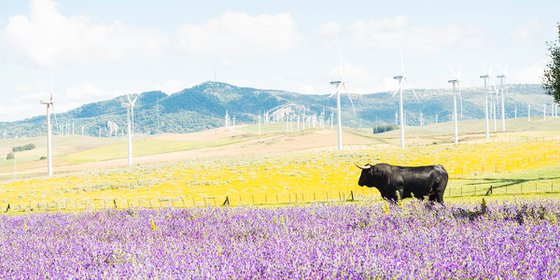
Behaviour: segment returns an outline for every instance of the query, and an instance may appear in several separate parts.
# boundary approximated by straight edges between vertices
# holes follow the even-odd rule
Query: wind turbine
[[[528,107],[527,111],[528,109],[528,115],[527,113],[528,117],[528,122],[531,122],[531,103],[528,103]]]
[[[394,92],[392,96],[399,92],[399,97],[400,103],[399,101],[400,134],[400,144],[401,148],[405,148],[405,135],[404,131],[405,129],[404,112],[403,95],[403,80],[408,84],[407,77],[405,71],[403,57],[402,52],[399,48],[400,53],[401,65],[401,75],[394,76],[393,78],[398,81],[399,85],[398,89]],[[414,89],[412,87],[411,89],[416,99],[418,102],[418,97]]]
[[[131,166],[132,164],[132,139],[134,116],[134,111],[133,109],[138,96],[137,95],[132,98],[131,98],[130,94],[127,93],[127,103],[123,103],[122,106],[126,108],[127,108],[127,123],[128,145],[128,165]]]
[[[505,105],[504,98],[505,84],[507,68],[507,62],[504,69],[502,69],[498,64],[499,69],[501,70],[501,74],[496,77],[500,79],[501,99],[501,111],[502,127],[502,131],[506,131],[505,116]]]
[[[331,81],[330,84],[335,86],[336,88],[335,92],[328,97],[331,97],[336,94],[337,110],[338,134],[338,150],[342,150],[342,129],[341,106],[341,90],[344,90],[350,101],[353,109],[355,113],[355,108],[352,100],[348,92],[346,87],[342,69],[343,67],[342,56],[341,52],[340,45],[337,38],[337,45],[339,57],[339,74],[340,80]]]
[[[447,81],[452,84],[453,94],[453,109],[454,129],[454,144],[458,144],[458,122],[457,105],[457,101],[456,99],[457,95],[457,91],[459,91],[459,80],[458,75],[454,75],[455,77],[454,79]],[[452,69],[451,69],[454,74],[455,74]]]
[[[482,78],[484,82],[485,102],[485,114],[486,132],[485,130],[486,139],[489,139],[489,129],[490,131],[489,124],[489,114],[488,93],[487,86],[488,80],[490,76],[490,72],[486,67],[483,63],[483,65],[485,72],[484,74],[479,77]]]
[[[50,117],[52,108],[54,110],[53,106],[52,87],[49,100],[43,101],[45,100],[40,100],[40,104],[45,105],[46,105],[46,114],[47,136],[47,166],[48,176],[52,176],[53,175],[52,164],[52,130]]]

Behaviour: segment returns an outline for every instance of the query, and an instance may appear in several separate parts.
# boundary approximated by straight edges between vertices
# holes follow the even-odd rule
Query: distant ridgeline
[[[290,118],[295,121],[299,118],[319,122],[322,118],[326,124],[336,110],[336,99],[327,95],[311,95],[275,90],[265,90],[240,87],[218,82],[205,82],[205,83],[168,95],[160,91],[144,92],[139,95],[134,111],[134,130],[136,134],[179,133],[193,132],[225,126],[227,113],[228,124],[257,123],[260,115],[263,123],[280,122]],[[113,99],[88,104],[64,113],[58,113],[53,121],[53,135],[83,135],[105,137],[118,136],[126,134],[126,109],[122,106],[127,96],[121,96]],[[363,95],[352,95],[356,111],[352,110],[350,102],[346,96],[342,96],[342,113],[345,126],[365,128],[394,128],[399,99],[386,92]],[[405,103],[406,125],[413,126],[449,121],[452,116],[452,92],[447,89],[417,89],[419,102],[410,94],[405,94]],[[510,85],[505,98],[507,118],[527,117],[528,103],[532,104],[531,115],[542,116],[545,102],[551,108],[552,98],[544,93],[540,85]],[[45,115],[14,122],[0,122],[0,137],[5,138],[44,135],[46,131]],[[463,102],[463,119],[484,119],[484,92],[480,89],[467,88],[461,90]]]

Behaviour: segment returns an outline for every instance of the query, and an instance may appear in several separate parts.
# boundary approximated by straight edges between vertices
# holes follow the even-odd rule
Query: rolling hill
[[[143,92],[139,94],[135,109],[135,133],[150,135],[164,133],[185,133],[204,130],[224,126],[226,112],[236,123],[256,123],[260,114],[268,121],[281,120],[291,117],[295,121],[298,117],[302,117],[328,120],[335,108],[335,98],[324,95],[311,95],[275,90],[268,90],[240,87],[218,82],[206,82],[170,95],[160,91]],[[126,126],[126,110],[122,105],[127,97],[121,96],[113,99],[87,104],[64,113],[57,113],[55,123],[59,124],[53,129],[55,135],[73,134],[83,135],[104,137],[122,135]],[[356,128],[371,128],[377,125],[394,124],[398,105],[398,98],[392,97],[390,93],[382,92],[363,95],[353,95],[355,113],[348,98],[343,96],[342,101],[344,126]],[[419,98],[418,102],[412,94],[405,94],[405,106],[407,125],[412,126],[419,125],[422,114],[423,124],[448,121],[452,115],[452,93],[447,89],[418,89]],[[506,110],[507,118],[527,116],[527,103],[533,104],[532,114],[542,116],[544,102],[551,104],[552,98],[544,93],[540,85],[510,85],[506,99]],[[44,135],[45,131],[45,116],[38,116],[15,122],[0,122],[0,136],[7,138]],[[479,89],[462,89],[463,119],[478,119],[484,117],[484,93]]]

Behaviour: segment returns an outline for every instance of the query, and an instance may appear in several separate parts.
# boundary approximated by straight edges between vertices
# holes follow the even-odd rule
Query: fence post
[[[278,205],[279,203],[279,197],[277,192],[276,194],[276,199]]]
[[[488,195],[492,194],[493,190],[493,187],[492,184],[486,193],[485,196],[490,196]]]
[[[253,205],[255,205],[254,195],[252,194],[251,194]]]
[[[115,198],[114,200],[113,198],[113,201],[115,209],[118,209],[117,203]]]

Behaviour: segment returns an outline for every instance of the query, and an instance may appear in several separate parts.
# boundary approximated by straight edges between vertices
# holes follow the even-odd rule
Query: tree
[[[555,103],[560,104],[560,23],[558,23],[558,37],[556,40],[547,42],[547,46],[549,50],[550,54],[549,55],[551,59],[547,64],[544,71],[543,82],[543,86],[546,93],[553,96]]]

